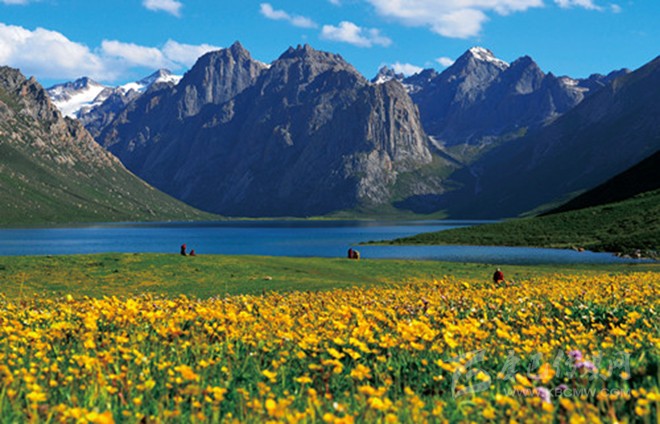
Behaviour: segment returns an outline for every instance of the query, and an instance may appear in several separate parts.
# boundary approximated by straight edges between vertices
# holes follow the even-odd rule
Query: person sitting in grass
[[[493,276],[493,280],[496,285],[498,285],[504,283],[504,275],[500,268],[497,268]]]
[[[186,244],[182,244],[180,250],[180,254],[183,256],[187,256],[186,252],[186,248],[187,248]]]

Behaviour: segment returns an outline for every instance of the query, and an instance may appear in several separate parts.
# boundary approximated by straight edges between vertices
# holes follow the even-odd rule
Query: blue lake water
[[[118,252],[136,253],[145,252],[178,253],[180,244],[185,243],[199,254],[225,254],[318,257],[344,257],[348,248],[365,241],[391,239],[422,233],[485,223],[481,221],[270,221],[230,221],[194,223],[129,223],[88,225],[73,228],[9,229],[0,230],[0,255],[49,255]],[[568,250],[507,247],[461,246],[357,246],[363,258],[397,258],[504,264],[577,263],[613,263],[640,262],[605,253],[579,252]]]

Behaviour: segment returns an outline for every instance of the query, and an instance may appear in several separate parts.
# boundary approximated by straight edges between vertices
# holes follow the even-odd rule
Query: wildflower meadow
[[[345,288],[316,292],[298,291],[202,298],[149,295],[122,297],[37,296],[20,300],[4,298],[0,301],[0,416],[3,422],[120,423],[165,422],[491,422],[570,423],[659,422],[660,309],[660,281],[654,272],[546,275],[501,286],[482,280],[448,277],[366,288]]]

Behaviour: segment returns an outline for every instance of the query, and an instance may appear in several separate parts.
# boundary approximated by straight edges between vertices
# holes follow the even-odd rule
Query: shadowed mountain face
[[[543,205],[562,202],[574,195],[598,185],[655,153],[660,147],[660,57],[636,71],[619,77],[549,125],[531,133],[525,137],[494,149],[476,162],[468,169],[459,171],[454,177],[464,184],[464,188],[444,197],[435,205],[439,208],[448,208],[453,216],[480,217],[500,217],[515,216]]]
[[[428,134],[447,146],[464,145],[489,145],[499,137],[509,134],[522,134],[529,129],[537,128],[549,123],[577,105],[587,96],[601,88],[623,71],[605,76],[595,75],[583,81],[544,73],[530,57],[524,56],[509,64],[495,57],[489,50],[476,47],[469,50],[452,65],[440,74],[427,70],[402,81],[410,88],[412,98],[419,107],[423,125]]]
[[[187,219],[204,216],[203,214],[156,190],[133,175],[113,156],[98,145],[80,123],[62,116],[51,102],[47,93],[33,78],[27,79],[16,69],[0,67],[0,201],[4,205],[0,211],[0,223],[17,225],[87,221],[163,219]]]
[[[289,49],[267,69],[251,59],[239,44],[229,49],[207,54],[199,60],[174,89],[142,97],[100,136],[101,143],[120,157],[129,168],[149,182],[169,193],[198,207],[224,214],[249,216],[314,215],[362,206],[388,203],[398,172],[411,171],[431,161],[426,136],[420,124],[417,110],[401,84],[395,81],[380,85],[372,85],[338,55],[317,51],[308,46]],[[219,81],[215,88],[207,89],[209,75],[232,75]]]

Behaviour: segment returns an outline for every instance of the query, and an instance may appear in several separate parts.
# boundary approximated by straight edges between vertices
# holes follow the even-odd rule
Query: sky
[[[531,56],[544,71],[578,78],[622,68],[636,69],[660,55],[660,0],[271,0],[267,1],[233,0],[0,0],[0,64],[20,68],[24,74],[34,76],[45,86],[86,76],[109,85],[116,85],[139,79],[160,68],[167,68],[177,74],[184,74],[204,52],[229,46],[238,39],[256,60],[270,63],[290,46],[307,43],[317,49],[339,53],[369,79],[373,77],[381,66],[386,65],[409,75],[429,67],[442,71],[470,47],[483,46],[505,61],[511,62],[523,55]]]

